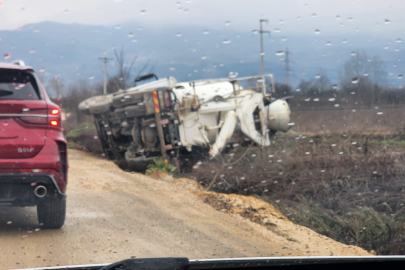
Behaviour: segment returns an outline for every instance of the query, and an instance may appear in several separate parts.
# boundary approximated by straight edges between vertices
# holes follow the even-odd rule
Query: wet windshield
[[[284,1],[210,0],[137,1],[123,0],[54,1],[0,0],[0,49],[3,57],[0,66],[0,269],[111,263],[122,259],[152,257],[187,257],[191,259],[258,257],[391,255],[404,255],[405,161],[404,3],[399,0]]]

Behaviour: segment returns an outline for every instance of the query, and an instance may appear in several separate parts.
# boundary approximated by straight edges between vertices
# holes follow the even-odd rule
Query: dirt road
[[[349,247],[322,236],[306,228],[295,225],[275,214],[269,213],[276,221],[279,230],[272,230],[235,214],[225,213],[204,202],[204,197],[196,191],[191,192],[192,182],[177,180],[156,180],[139,174],[124,172],[108,161],[99,159],[83,152],[72,150],[68,153],[70,162],[68,193],[68,208],[65,226],[60,230],[40,230],[37,221],[35,208],[0,208],[0,264],[2,269],[63,265],[106,263],[132,257],[186,256],[192,259],[254,256],[341,255],[369,255],[363,250],[356,247]]]

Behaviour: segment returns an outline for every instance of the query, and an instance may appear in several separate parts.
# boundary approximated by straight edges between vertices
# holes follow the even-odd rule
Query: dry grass
[[[274,144],[268,148],[247,147],[229,148],[229,152],[218,159],[204,162],[190,174],[205,187],[209,186],[215,175],[218,175],[211,188],[216,191],[227,193],[235,193],[256,196],[273,204],[291,220],[346,244],[356,244],[368,250],[375,250],[380,254],[405,254],[402,241],[405,207],[405,149],[401,143],[402,135],[391,136],[384,141],[380,135],[371,135],[341,134],[343,135],[305,136],[298,136],[285,135],[274,138]],[[239,157],[240,161],[232,165],[228,165]]]

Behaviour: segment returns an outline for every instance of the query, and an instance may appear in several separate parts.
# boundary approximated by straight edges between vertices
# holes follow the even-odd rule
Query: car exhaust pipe
[[[34,190],[35,197],[36,196],[40,198],[45,197],[47,193],[47,188],[45,186],[39,185],[41,186],[37,186]]]

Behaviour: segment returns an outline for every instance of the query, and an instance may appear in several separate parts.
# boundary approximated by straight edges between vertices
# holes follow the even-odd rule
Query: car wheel
[[[41,226],[44,228],[58,229],[62,227],[64,223],[66,214],[66,199],[45,199],[40,201],[37,206],[37,214],[39,223],[43,225]]]

